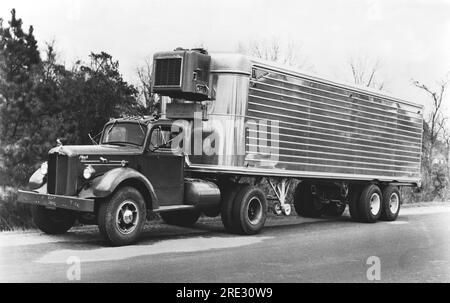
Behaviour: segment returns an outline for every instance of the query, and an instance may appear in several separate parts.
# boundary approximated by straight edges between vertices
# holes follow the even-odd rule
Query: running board
[[[192,205],[172,205],[170,206],[161,206],[158,208],[153,210],[153,212],[161,212],[170,211],[183,210],[194,209],[196,208]]]

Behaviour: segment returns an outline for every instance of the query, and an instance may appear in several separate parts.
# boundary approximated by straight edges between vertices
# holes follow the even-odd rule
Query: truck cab
[[[33,204],[32,210],[35,223],[42,231],[52,234],[64,233],[71,228],[76,219],[85,223],[98,224],[101,233],[111,244],[122,245],[133,243],[140,234],[148,212],[159,212],[165,221],[172,224],[187,225],[195,223],[204,209],[218,204],[221,195],[216,184],[207,181],[185,178],[185,157],[181,150],[175,149],[172,143],[181,130],[173,130],[172,121],[163,119],[158,121],[148,118],[123,118],[110,120],[104,127],[98,144],[85,146],[79,145],[59,145],[49,151],[48,159],[33,175],[30,179],[28,191],[19,191],[19,202]]]

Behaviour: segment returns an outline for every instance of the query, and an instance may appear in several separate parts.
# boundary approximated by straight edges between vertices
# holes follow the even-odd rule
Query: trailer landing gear
[[[286,202],[287,195],[292,181],[291,179],[283,178],[280,180],[273,180],[270,178],[268,178],[268,181],[274,192],[276,196],[278,201],[274,203],[274,210],[275,214],[279,215],[284,214],[282,215],[288,216],[290,215],[292,210],[290,204]]]

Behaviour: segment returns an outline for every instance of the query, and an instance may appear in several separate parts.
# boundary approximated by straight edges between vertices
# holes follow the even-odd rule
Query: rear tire
[[[370,184],[364,188],[358,201],[358,207],[360,219],[363,222],[369,223],[373,223],[377,221],[381,215],[382,205],[382,200],[383,200],[381,191],[379,187],[374,184]]]
[[[395,221],[399,214],[401,202],[401,196],[399,191],[396,187],[392,186],[388,186],[384,188],[382,193],[383,195],[382,211],[381,214],[380,219],[384,221]]]
[[[164,222],[171,225],[181,226],[185,227],[189,227],[195,224],[198,220],[201,214],[202,213],[196,210],[180,210],[182,211],[177,211],[161,212],[160,215]]]
[[[356,187],[351,188],[350,192],[349,203],[349,210],[350,216],[353,221],[358,222],[360,221],[359,209],[358,208],[359,201],[361,194],[361,189],[362,188],[354,186]]]
[[[98,215],[98,225],[100,233],[106,241],[115,246],[129,245],[137,241],[141,233],[146,220],[146,205],[143,196],[135,187],[125,187],[119,188],[108,201],[105,201],[100,204]]]
[[[259,233],[262,229],[266,220],[267,214],[267,201],[264,192],[259,188],[249,185],[244,185],[239,191],[234,199],[233,212],[233,220],[236,225],[234,230],[240,234],[251,235]]]
[[[31,211],[32,211],[33,220],[36,226],[42,231],[48,234],[62,234],[66,232],[74,225],[76,218],[76,213],[68,210],[62,209],[51,210],[41,206],[33,206]]]
[[[223,224],[226,231],[230,233],[237,233],[236,227],[238,222],[235,222],[233,215],[233,209],[235,197],[243,185],[235,183],[230,183],[225,185],[221,189],[221,193],[222,199],[220,207],[221,219]]]
[[[307,181],[302,181],[297,187],[295,191],[294,198],[294,207],[298,215],[305,217],[313,218],[317,218],[321,217],[324,212],[325,207],[312,194],[311,187],[313,184]]]

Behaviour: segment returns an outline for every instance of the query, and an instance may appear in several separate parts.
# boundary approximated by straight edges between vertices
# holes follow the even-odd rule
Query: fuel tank
[[[194,205],[197,209],[201,210],[205,210],[214,209],[219,207],[221,195],[218,187],[215,183],[199,179],[186,178],[184,182],[185,186],[185,194],[184,198],[185,204]]]

